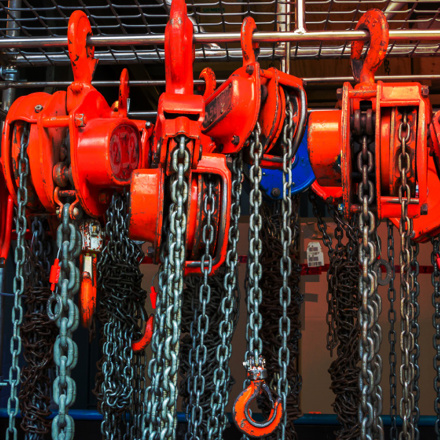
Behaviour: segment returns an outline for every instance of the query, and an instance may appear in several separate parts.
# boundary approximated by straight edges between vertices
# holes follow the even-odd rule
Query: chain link
[[[262,267],[259,258],[262,251],[262,243],[260,237],[260,232],[262,228],[262,217],[260,212],[260,208],[262,201],[262,193],[260,189],[260,184],[262,176],[262,172],[260,163],[262,155],[262,145],[260,138],[261,131],[258,123],[252,134],[250,140],[250,156],[252,163],[250,170],[250,177],[251,189],[249,197],[250,207],[249,230],[249,254],[247,270],[247,303],[248,319],[246,331],[248,345],[245,358],[248,362],[251,356],[257,361],[262,353],[262,340],[259,333],[262,326],[262,316],[259,310],[262,300],[262,291],[260,286],[260,282],[262,275]]]
[[[433,287],[432,302],[434,309],[432,319],[432,323],[435,330],[433,337],[433,345],[435,352],[433,360],[433,366],[436,373],[434,379],[433,383],[436,396],[434,403],[434,410],[436,414],[435,427],[436,440],[440,440],[440,268],[438,262],[440,258],[440,236],[436,236],[431,239],[432,246],[431,261],[433,268],[431,279]]]
[[[156,311],[155,328],[152,343],[153,356],[148,368],[151,384],[146,393],[145,400],[146,410],[144,420],[144,438],[148,435],[150,439],[175,439],[177,419],[176,414],[177,386],[179,363],[179,354],[181,326],[181,312],[183,285],[183,274],[185,258],[186,212],[186,207],[188,200],[188,184],[186,176],[190,166],[190,153],[186,144],[191,141],[182,135],[176,138],[176,146],[171,153],[171,169],[173,173],[170,180],[171,198],[171,203],[169,211],[169,233],[163,235],[166,239],[165,246],[168,252],[161,252],[162,267],[159,276],[159,284],[158,301]]]
[[[374,133],[368,132],[368,128],[361,123],[361,127],[353,127],[352,142],[360,147],[357,157],[358,170],[361,176],[358,186],[358,196],[361,206],[361,212],[359,216],[359,227],[361,234],[361,242],[359,248],[359,259],[361,266],[361,274],[359,278],[359,288],[361,299],[361,306],[359,312],[359,322],[361,334],[359,349],[361,364],[360,382],[361,396],[361,401],[359,409],[359,419],[361,426],[361,440],[384,439],[383,424],[380,415],[382,411],[382,390],[380,385],[382,368],[382,360],[379,354],[380,345],[382,337],[381,328],[378,321],[381,310],[381,299],[377,290],[377,273],[374,267],[377,255],[376,217],[372,210],[375,200],[374,185],[374,157],[369,145],[374,139]],[[371,110],[367,110],[364,119],[360,113],[355,120],[363,121],[374,120]]]
[[[233,333],[237,323],[239,301],[237,279],[238,257],[237,246],[239,239],[239,222],[241,211],[240,204],[242,188],[243,164],[242,151],[232,158],[232,187],[231,222],[228,237],[228,249],[226,257],[226,273],[224,277],[224,288],[225,294],[221,301],[221,320],[218,327],[218,333],[221,340],[216,349],[217,366],[214,371],[213,380],[215,388],[210,398],[211,412],[208,421],[208,440],[223,438],[223,433],[228,423],[225,412],[225,408],[228,402],[231,383],[231,374],[229,363],[232,352],[231,344]]]
[[[399,199],[401,206],[401,217],[399,227],[401,242],[400,260],[401,272],[400,278],[401,284],[400,288],[401,300],[400,313],[401,311],[401,339],[402,363],[400,369],[400,381],[403,388],[402,395],[400,402],[400,415],[403,422],[402,427],[402,431],[398,437],[402,440],[415,438],[415,429],[413,415],[415,408],[414,382],[415,372],[412,356],[415,347],[414,342],[414,334],[412,331],[412,324],[414,320],[414,306],[411,289],[411,274],[412,252],[410,240],[412,229],[412,220],[408,216],[408,207],[411,195],[407,177],[410,165],[410,157],[405,144],[410,140],[411,134],[411,130],[406,111],[402,115],[402,120],[398,130],[398,139],[401,145],[398,161],[401,183],[399,190]]]
[[[11,316],[13,327],[13,333],[10,343],[10,350],[12,358],[9,373],[9,382],[11,387],[10,394],[7,405],[7,410],[9,419],[9,423],[6,433],[6,440],[17,439],[17,430],[15,424],[15,419],[19,410],[19,400],[17,394],[20,381],[21,372],[19,364],[19,359],[22,343],[20,329],[23,319],[22,296],[25,290],[24,267],[26,259],[25,244],[25,236],[27,227],[26,210],[28,199],[27,181],[29,174],[29,162],[27,154],[27,149],[29,142],[29,125],[24,123],[21,135],[21,142],[18,163],[18,168],[19,182],[17,190],[17,214],[16,221],[17,243],[14,258],[16,266],[15,275],[13,282],[14,300]]]
[[[418,282],[419,268],[417,257],[419,253],[419,244],[411,240],[411,272],[410,270],[411,301],[413,305],[414,314],[414,318],[411,324],[411,330],[414,336],[414,349],[411,355],[411,361],[414,366],[414,381],[413,385],[414,401],[414,406],[412,412],[412,421],[415,433],[414,439],[419,440],[420,436],[418,425],[420,414],[419,404],[420,396],[419,382],[420,374],[419,360],[420,354],[420,347],[418,342],[420,331],[418,320],[420,313],[419,298],[420,286]]]
[[[25,433],[25,440],[40,440],[46,437],[51,423],[48,417],[51,412],[49,408],[50,402],[50,381],[49,374],[53,365],[53,347],[56,335],[56,326],[47,316],[46,305],[51,293],[49,281],[51,245],[46,232],[46,222],[40,217],[35,216],[32,220],[32,240],[27,252],[28,256],[25,267],[26,277],[26,286],[25,297],[26,311],[22,325],[23,353],[26,363],[22,371],[22,381],[19,398],[22,415],[21,427]]]
[[[131,347],[133,341],[139,339],[142,333],[139,324],[146,322],[147,316],[144,306],[146,292],[141,288],[142,274],[139,269],[139,264],[144,255],[139,246],[128,237],[128,193],[122,194],[115,193],[106,214],[107,222],[105,230],[107,239],[106,244],[100,255],[97,266],[98,284],[100,291],[100,317],[103,327],[103,358],[101,363],[102,375],[99,397],[101,401],[100,409],[103,414],[101,429],[104,438],[109,439],[125,438],[132,439],[140,437],[143,394],[143,387],[134,387],[136,383],[141,384],[145,366],[145,352],[134,353]]]
[[[206,378],[203,371],[207,361],[208,351],[205,342],[206,335],[209,329],[210,322],[207,311],[211,298],[211,286],[208,279],[212,271],[212,264],[213,260],[210,254],[211,247],[214,240],[214,227],[212,223],[212,218],[214,214],[216,203],[214,197],[214,184],[211,177],[206,183],[206,191],[203,197],[203,211],[205,215],[205,224],[203,225],[202,240],[205,246],[204,253],[201,258],[201,268],[203,280],[199,287],[198,294],[198,303],[194,310],[194,315],[191,323],[190,330],[192,341],[192,346],[189,352],[189,363],[191,368],[191,372],[188,378],[188,385],[189,397],[186,412],[188,423],[188,430],[185,436],[187,440],[202,439],[205,434],[203,427],[204,419],[203,409],[201,405],[201,399],[205,391]]]
[[[396,323],[396,311],[395,307],[396,297],[396,291],[394,286],[395,282],[395,262],[394,239],[393,230],[394,232],[394,226],[390,220],[387,220],[387,252],[388,262],[391,269],[391,275],[387,295],[389,303],[388,318],[389,325],[388,340],[390,345],[389,354],[389,366],[390,402],[390,417],[391,421],[390,426],[390,440],[397,440],[398,433],[397,426],[397,387],[396,364],[397,361],[396,350],[397,339],[395,327]]]
[[[73,440],[75,427],[73,419],[68,413],[76,398],[76,384],[71,375],[71,370],[76,367],[78,356],[78,347],[72,338],[73,332],[77,329],[79,321],[79,310],[74,301],[74,297],[79,290],[80,284],[80,275],[77,260],[82,248],[82,238],[75,222],[71,220],[69,212],[70,204],[66,203],[62,206],[61,217],[61,223],[57,230],[57,238],[58,254],[60,261],[60,275],[56,290],[48,300],[48,315],[56,324],[59,329],[59,333],[54,344],[54,360],[56,367],[56,378],[53,384],[53,399],[59,410],[52,422],[52,439],[57,440]]]

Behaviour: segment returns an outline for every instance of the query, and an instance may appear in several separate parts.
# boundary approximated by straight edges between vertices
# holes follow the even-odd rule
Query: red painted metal
[[[165,31],[165,53],[166,91],[159,97],[158,114],[151,143],[152,161],[134,172],[131,183],[129,233],[131,238],[146,241],[152,244],[152,259],[158,263],[162,236],[163,215],[168,209],[164,191],[166,180],[174,171],[171,167],[171,155],[176,147],[176,138],[181,135],[186,137],[190,160],[190,165],[187,175],[189,186],[186,234],[185,238],[186,256],[185,273],[200,273],[200,259],[202,252],[200,243],[203,221],[203,193],[204,177],[209,174],[216,179],[215,206],[214,243],[211,250],[213,257],[213,273],[225,261],[227,247],[227,240],[230,218],[230,206],[231,176],[224,155],[211,154],[217,147],[208,136],[202,133],[202,125],[205,118],[205,102],[202,96],[193,94],[193,61],[194,57],[193,34],[193,26],[187,16],[186,5],[183,0],[174,0],[171,7],[170,18]],[[200,74],[206,83],[205,95],[211,93],[215,88],[215,76],[211,69],[206,69]]]
[[[356,183],[353,179],[353,173],[357,168],[351,149],[351,132],[360,123],[356,119],[356,110],[370,108],[365,116],[375,142],[375,153],[376,187],[377,215],[379,219],[400,217],[401,210],[398,195],[400,173],[398,169],[398,132],[401,116],[398,110],[403,108],[408,112],[412,135],[408,142],[408,148],[411,159],[411,169],[407,179],[413,191],[407,213],[413,218],[426,214],[428,208],[427,201],[428,187],[427,187],[428,165],[427,128],[431,117],[431,108],[426,88],[418,83],[392,83],[374,82],[374,73],[384,58],[388,41],[388,29],[385,18],[378,9],[367,12],[360,21],[359,28],[368,29],[371,37],[370,48],[364,63],[360,59],[361,44],[352,44],[352,62],[354,76],[361,81],[353,88],[349,83],[345,83],[341,92],[337,110],[312,112],[309,119],[308,145],[311,164],[317,179],[313,187],[320,197],[342,203],[347,217],[361,208],[356,198]]]
[[[8,191],[6,185],[2,171],[0,169],[0,267],[4,267],[9,253],[13,223],[13,200]]]
[[[97,61],[94,57],[94,48],[86,45],[87,36],[92,34],[87,16],[82,11],[75,11],[70,18],[68,29],[68,46],[74,80],[66,92],[60,91],[51,95],[39,92],[17,99],[13,104],[6,118],[2,146],[2,164],[9,192],[16,202],[16,167],[24,123],[30,123],[30,137],[28,151],[31,178],[28,186],[29,198],[28,207],[34,211],[55,214],[59,204],[56,199],[68,193],[54,193],[57,187],[71,191],[87,215],[94,217],[102,217],[108,205],[112,191],[129,184],[132,173],[147,156],[147,140],[152,130],[146,130],[144,121],[135,121],[127,119],[128,83],[128,73],[125,68],[122,73],[118,100],[111,108],[103,97],[91,84]],[[67,144],[70,150],[70,158],[68,154]]]
[[[233,419],[238,428],[246,435],[255,438],[263,438],[273,433],[280,423],[283,413],[283,409],[281,399],[276,399],[269,415],[268,419],[269,423],[263,423],[255,421],[252,417],[249,407],[250,403],[264,392],[265,380],[251,380],[249,385],[237,398],[233,407]]]

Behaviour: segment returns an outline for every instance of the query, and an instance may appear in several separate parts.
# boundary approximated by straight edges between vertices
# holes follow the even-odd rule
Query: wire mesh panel
[[[7,38],[7,31],[15,30],[21,37],[66,37],[69,15],[76,9],[82,9],[90,19],[94,35],[163,35],[168,16],[171,0],[127,0],[116,2],[108,0],[22,0],[17,6],[9,8],[6,0],[0,0],[0,37]],[[304,9],[304,32],[323,31],[335,32],[354,29],[361,15],[367,10],[373,7],[385,10],[391,29],[430,30],[440,29],[440,9],[438,0],[417,1],[378,0],[374,1],[348,0],[306,0],[300,4]],[[259,31],[275,32],[295,29],[294,21],[303,18],[296,16],[297,6],[296,1],[275,0],[187,0],[188,12],[196,33],[238,33],[245,16],[250,15],[255,19]],[[163,60],[163,46],[145,46],[97,47],[96,54],[101,63],[120,63],[155,62]],[[292,56],[306,58],[340,57],[349,55],[349,43],[309,41],[305,39],[291,44]],[[17,64],[68,64],[67,49],[57,48],[15,49],[6,52]],[[437,53],[440,48],[439,40],[421,42],[409,40],[391,43],[389,50],[390,56],[429,56]],[[213,44],[197,45],[196,58],[222,60],[242,58],[238,43]],[[262,43],[261,58],[279,58],[284,54],[283,44]]]

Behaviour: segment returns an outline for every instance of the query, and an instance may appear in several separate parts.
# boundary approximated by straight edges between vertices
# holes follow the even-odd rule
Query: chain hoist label
[[[232,107],[232,84],[230,84],[207,104],[205,108],[205,118],[203,122],[203,129],[205,130],[210,128],[215,125],[219,122],[231,111]]]
[[[322,251],[321,245],[319,242],[313,241],[315,242],[310,242],[307,247],[307,263],[308,267],[317,267],[324,266],[324,255]]]

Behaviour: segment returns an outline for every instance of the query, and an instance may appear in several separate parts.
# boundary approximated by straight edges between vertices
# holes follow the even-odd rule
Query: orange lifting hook
[[[233,418],[237,428],[248,436],[255,438],[265,437],[273,433],[278,426],[283,415],[283,408],[280,397],[274,399],[270,390],[265,381],[267,377],[267,371],[265,367],[265,361],[263,357],[259,355],[259,362],[256,366],[254,358],[251,356],[248,362],[242,363],[248,369],[248,377],[252,383],[239,395],[234,404],[233,411]],[[256,422],[253,418],[249,407],[252,401],[265,391],[272,406],[272,409],[267,420],[263,422]]]

